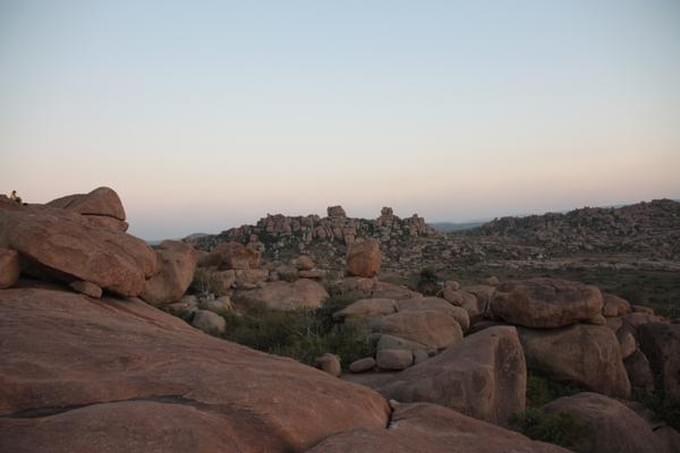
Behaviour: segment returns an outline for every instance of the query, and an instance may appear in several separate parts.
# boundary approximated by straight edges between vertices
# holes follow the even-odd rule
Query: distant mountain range
[[[488,221],[479,221],[477,222],[466,222],[462,223],[446,222],[439,222],[429,223],[430,226],[436,230],[443,233],[467,230],[479,227]],[[491,219],[488,220],[491,221]]]

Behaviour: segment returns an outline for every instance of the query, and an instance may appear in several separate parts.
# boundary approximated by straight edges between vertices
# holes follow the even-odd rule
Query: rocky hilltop
[[[548,255],[567,255],[586,252],[615,253],[628,253],[676,261],[680,261],[680,202],[667,199],[649,201],[617,208],[588,208],[578,209],[565,213],[552,213],[522,217],[504,217],[485,224],[471,233],[488,238],[501,238],[515,243],[543,247]]]

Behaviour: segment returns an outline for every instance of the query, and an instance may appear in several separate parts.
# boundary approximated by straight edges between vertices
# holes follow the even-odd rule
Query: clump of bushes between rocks
[[[340,356],[343,367],[348,367],[352,361],[374,354],[373,347],[369,342],[366,331],[357,326],[333,323],[332,314],[352,302],[339,297],[329,299],[319,310],[273,311],[261,306],[245,307],[241,313],[227,314],[225,318],[227,322],[225,339],[268,353],[289,357],[306,364],[313,365],[316,358],[327,351]]]
[[[573,448],[577,446],[580,440],[586,436],[588,428],[587,424],[570,414],[563,413],[549,414],[538,408],[529,408],[527,411],[514,417],[511,422],[513,428],[532,439],[555,444],[567,448]]]

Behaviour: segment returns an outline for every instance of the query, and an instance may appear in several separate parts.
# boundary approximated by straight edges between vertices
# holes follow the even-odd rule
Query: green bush
[[[356,326],[341,324],[335,324],[332,320],[332,314],[347,304],[345,299],[335,298],[330,300],[319,310],[302,310],[287,312],[272,311],[262,307],[249,307],[243,314],[230,314],[226,316],[227,326],[224,338],[260,351],[292,358],[309,365],[313,365],[315,359],[323,353],[330,352],[340,356],[343,367],[346,367],[353,361],[373,354],[366,332]]]
[[[680,400],[675,400],[669,397],[663,392],[658,392],[640,395],[637,395],[636,398],[647,407],[654,412],[658,419],[664,422],[675,429],[680,431]]]
[[[569,414],[563,413],[549,414],[538,408],[531,408],[521,414],[514,416],[511,422],[513,429],[522,433],[532,439],[555,444],[567,448],[574,448],[583,437],[587,435],[588,429],[586,423]]]
[[[585,390],[575,386],[556,382],[548,378],[540,373],[533,370],[529,370],[527,382],[527,405],[531,408],[540,407],[558,398],[565,396],[570,396]]]

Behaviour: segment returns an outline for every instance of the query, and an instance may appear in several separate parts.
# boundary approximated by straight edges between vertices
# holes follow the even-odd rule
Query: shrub
[[[552,380],[534,370],[529,370],[527,382],[527,405],[531,408],[540,407],[558,398],[565,396],[570,396],[585,390],[578,387],[578,386],[559,383]]]
[[[314,311],[302,310],[286,312],[272,311],[260,306],[250,307],[242,314],[230,314],[226,316],[227,326],[224,338],[264,352],[289,357],[312,366],[316,358],[327,351],[340,356],[343,367],[347,367],[352,361],[373,354],[367,335],[362,329],[351,325],[335,324],[332,320],[332,313],[347,305],[347,301],[340,298],[330,299],[322,308]]]
[[[675,429],[680,431],[680,401],[669,397],[662,391],[651,393],[636,396],[636,398],[648,408],[654,412],[659,419]]]
[[[425,268],[421,270],[417,284],[416,289],[423,294],[429,296],[436,296],[440,291],[442,287],[441,280],[434,269],[430,268]]]
[[[531,408],[521,414],[514,416],[511,422],[511,426],[531,439],[556,444],[566,448],[572,448],[576,446],[583,437],[587,435],[588,428],[586,423],[570,414],[563,413],[549,414],[538,408]]]

